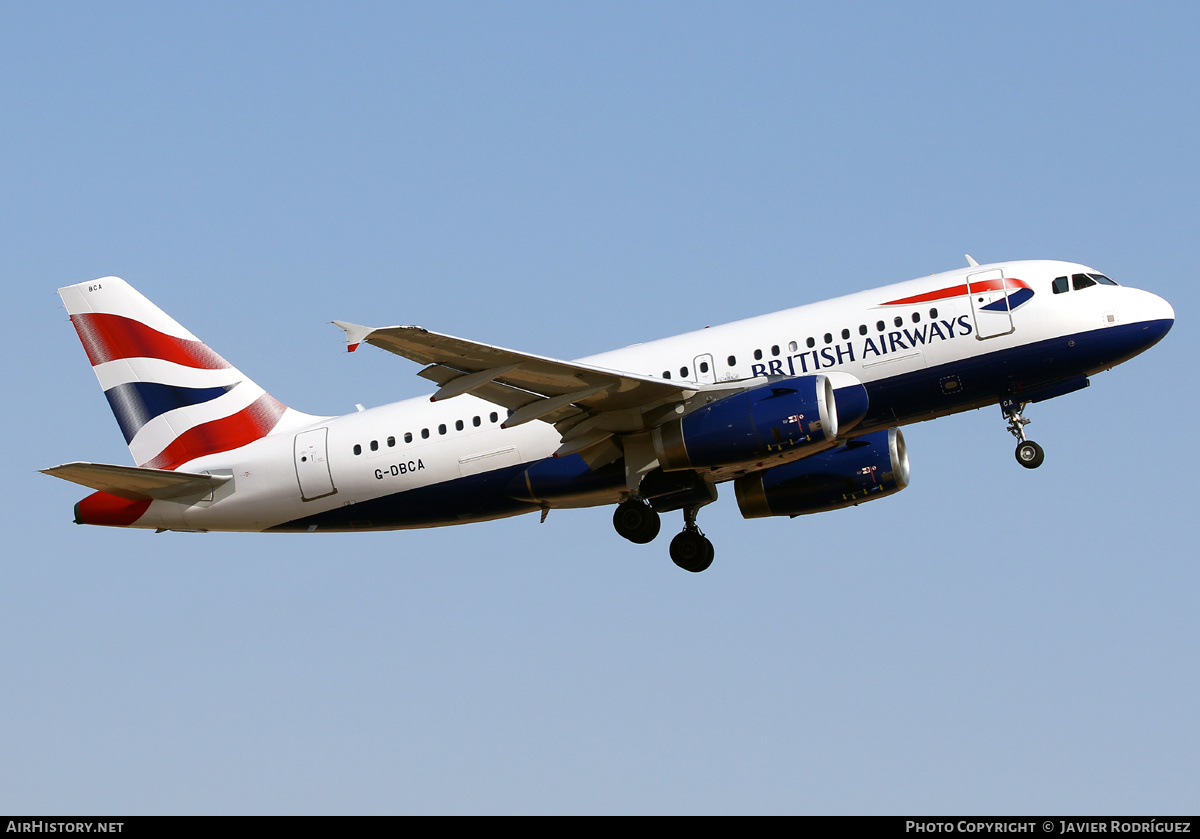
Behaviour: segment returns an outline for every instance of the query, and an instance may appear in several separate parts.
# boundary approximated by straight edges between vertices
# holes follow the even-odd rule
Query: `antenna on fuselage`
[[[969,267],[978,267],[979,263],[969,254],[965,254],[965,257],[968,263]]]

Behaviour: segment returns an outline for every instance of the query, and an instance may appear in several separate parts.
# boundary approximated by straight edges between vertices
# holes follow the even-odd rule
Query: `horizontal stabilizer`
[[[45,469],[40,472],[123,498],[134,500],[170,499],[207,494],[232,478],[228,475],[213,475],[181,472],[150,468],[80,462],[74,462]]]

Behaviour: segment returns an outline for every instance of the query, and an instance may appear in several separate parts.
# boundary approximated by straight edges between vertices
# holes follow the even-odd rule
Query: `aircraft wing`
[[[556,424],[564,440],[559,456],[602,443],[614,434],[635,433],[657,426],[659,413],[674,415],[674,407],[707,390],[728,390],[728,386],[678,382],[539,356],[433,332],[417,326],[366,327],[334,320],[347,333],[348,351],[354,351],[360,343],[367,343],[428,366],[418,374],[440,386],[432,402],[468,393],[513,411],[504,424],[509,427],[537,419]]]
[[[133,500],[168,499],[208,493],[232,478],[228,475],[211,475],[138,467],[82,462],[73,462],[41,470],[41,472],[117,496]]]

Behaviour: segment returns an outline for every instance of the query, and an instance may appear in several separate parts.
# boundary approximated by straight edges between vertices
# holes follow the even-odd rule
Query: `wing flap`
[[[193,495],[207,494],[231,479],[230,475],[214,475],[180,472],[142,467],[135,467],[84,462],[71,462],[39,471],[46,474],[130,500],[173,499]]]

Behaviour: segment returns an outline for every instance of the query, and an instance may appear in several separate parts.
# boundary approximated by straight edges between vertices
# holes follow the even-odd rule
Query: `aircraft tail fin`
[[[283,421],[289,425],[308,417],[280,403],[119,277],[107,277],[58,289],[62,299],[138,467],[173,470],[196,457],[242,447],[276,430]]]

